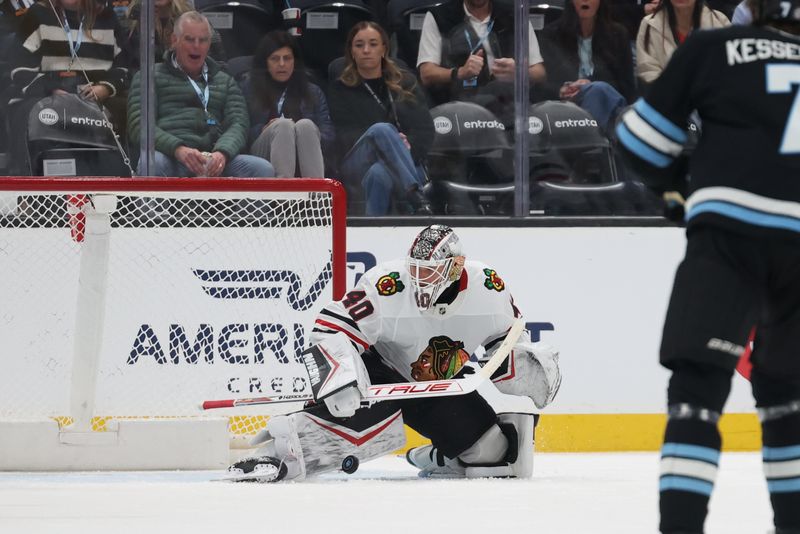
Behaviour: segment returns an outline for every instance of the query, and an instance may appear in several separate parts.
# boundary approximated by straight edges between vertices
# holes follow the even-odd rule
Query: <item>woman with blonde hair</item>
[[[424,181],[422,164],[433,141],[433,121],[413,75],[400,70],[388,56],[388,34],[379,24],[368,21],[363,21],[356,24],[349,33],[345,48],[345,66],[340,77],[332,84],[329,101],[340,149],[344,156],[340,165],[341,174],[350,187],[359,181],[364,189],[367,215],[386,215],[393,208],[398,212],[410,211],[417,214],[431,214],[430,204],[421,192]],[[393,202],[395,195],[400,195],[400,202]]]
[[[172,35],[174,31],[174,24],[178,17],[184,13],[195,10],[188,0],[153,0],[156,16],[154,21],[155,39],[155,62],[161,62],[166,52],[170,49]],[[140,64],[139,55],[140,37],[139,32],[141,4],[142,0],[132,0],[128,8],[128,39],[133,66],[138,69]],[[212,28],[211,48],[208,55],[219,63],[225,62],[227,58],[221,38],[218,32]]]

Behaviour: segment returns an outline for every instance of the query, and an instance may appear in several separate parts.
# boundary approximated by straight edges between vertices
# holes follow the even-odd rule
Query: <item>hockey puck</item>
[[[352,474],[352,473],[356,472],[359,466],[359,461],[357,457],[351,455],[344,458],[342,462],[341,467],[342,471],[348,474]]]

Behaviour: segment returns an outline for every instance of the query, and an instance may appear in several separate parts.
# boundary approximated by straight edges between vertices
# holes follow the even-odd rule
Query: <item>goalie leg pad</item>
[[[323,404],[309,409],[284,416],[274,416],[268,421],[266,431],[270,438],[257,452],[255,457],[272,457],[286,467],[286,473],[282,480],[301,480],[328,472],[342,469],[343,464],[351,455],[361,463],[379,457],[405,446],[405,433],[401,411],[377,404],[371,407],[357,410],[353,417],[342,419],[333,417]]]
[[[532,476],[534,444],[533,437],[535,418],[532,414],[501,414],[499,418],[500,422],[498,427],[505,437],[505,452],[502,460],[493,464],[474,465],[467,463],[465,472],[466,478],[498,477],[517,478],[528,478]],[[458,458],[463,461],[463,457]]]
[[[324,401],[331,413],[337,417],[350,417],[358,409],[370,383],[368,373],[361,357],[345,334],[340,332],[303,351],[302,357],[308,373],[313,396],[316,401]]]

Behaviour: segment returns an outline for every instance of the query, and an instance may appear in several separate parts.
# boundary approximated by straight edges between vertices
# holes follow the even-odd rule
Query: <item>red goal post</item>
[[[318,310],[331,299],[341,297],[346,287],[346,197],[340,182],[326,179],[150,178],[11,178],[0,178],[0,284],[6,311],[0,318],[0,470],[222,468],[228,461],[229,432],[248,436],[263,426],[265,413],[213,418],[198,412],[199,401],[208,398],[296,392],[306,387],[304,368],[298,360]]]

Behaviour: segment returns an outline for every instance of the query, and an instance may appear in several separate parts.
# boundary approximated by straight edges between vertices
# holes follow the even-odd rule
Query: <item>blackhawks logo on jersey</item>
[[[487,277],[484,281],[484,285],[487,289],[494,290],[500,292],[504,290],[505,286],[504,282],[497,274],[495,270],[488,268],[482,270]]]
[[[390,296],[403,291],[405,287],[402,281],[401,282],[399,272],[392,272],[388,274],[381,276],[376,283],[376,288],[379,294],[383,296]]]
[[[463,342],[453,340],[446,336],[437,336],[430,339],[428,345],[415,362],[411,363],[411,375],[414,380],[421,381],[448,379],[454,376],[463,366],[465,362],[469,360],[469,354],[465,351]]]

